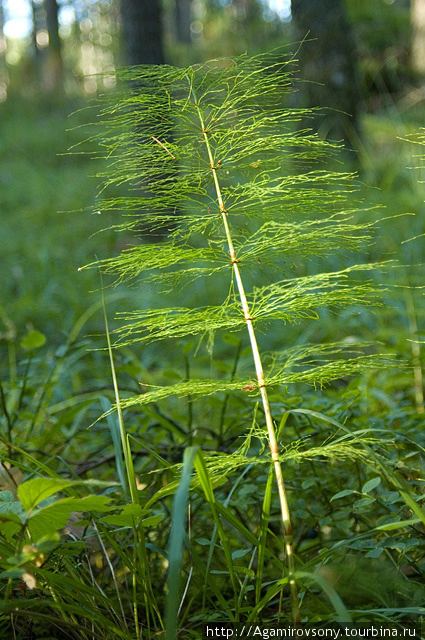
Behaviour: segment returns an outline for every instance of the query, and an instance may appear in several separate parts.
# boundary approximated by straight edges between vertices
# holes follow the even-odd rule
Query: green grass
[[[55,338],[69,334],[74,323],[86,308],[98,300],[98,294],[94,297],[90,295],[90,289],[100,288],[95,276],[77,271],[80,266],[92,258],[101,246],[112,252],[116,239],[107,234],[92,240],[91,235],[100,229],[93,207],[97,185],[93,178],[97,164],[86,155],[66,155],[67,149],[80,140],[78,131],[67,131],[88,117],[84,112],[69,118],[76,105],[67,105],[49,110],[44,103],[28,102],[15,98],[1,105],[1,133],[0,172],[2,186],[0,196],[3,276],[0,285],[3,329],[7,319],[16,326],[21,335],[31,325]]]

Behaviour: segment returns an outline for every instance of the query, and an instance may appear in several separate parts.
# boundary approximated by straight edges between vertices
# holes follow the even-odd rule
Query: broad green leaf
[[[25,569],[19,568],[15,568],[13,569],[7,570],[0,573],[0,579],[13,578],[19,578],[25,573]]]
[[[142,520],[142,523],[143,527],[149,527],[157,525],[157,524],[163,520],[164,516],[161,514],[157,515],[151,516]]]
[[[26,515],[22,508],[22,505],[19,503],[12,503],[7,509],[7,506],[3,512],[0,508],[0,522],[10,521],[21,525],[25,520]]]
[[[58,501],[43,508],[37,510],[32,513],[28,523],[28,527],[32,537],[35,541],[58,530],[63,528],[67,523],[73,511],[83,512],[88,511],[102,511],[109,510],[108,504],[111,499],[105,496],[97,496],[93,495],[82,498],[66,498]]]
[[[365,558],[379,558],[382,554],[384,550],[383,548],[374,548],[376,549],[372,549],[365,554]]]
[[[113,515],[109,515],[102,518],[105,523],[123,527],[132,527],[137,526],[144,512],[141,506],[137,504],[128,504],[122,509],[121,513]]]
[[[18,497],[24,507],[27,511],[32,509],[45,499],[62,490],[77,485],[108,487],[115,486],[117,483],[106,482],[92,479],[88,480],[66,480],[57,477],[55,478],[39,478],[33,479],[19,485],[18,490]]]
[[[23,508],[21,503],[15,500],[13,493],[9,491],[0,491],[0,522],[6,520],[21,524],[25,519],[25,512]]]
[[[13,502],[15,501],[14,496],[12,492],[8,490],[2,490],[4,491],[0,491],[0,502]]]
[[[45,344],[46,340],[46,336],[40,332],[36,330],[32,330],[21,340],[20,345],[24,348],[30,350],[36,349],[41,347]]]
[[[126,515],[121,514],[117,515],[108,515],[102,518],[102,521],[107,524],[122,527],[137,527],[139,518],[128,514]]]
[[[42,501],[65,488],[72,486],[73,482],[69,480],[50,478],[36,478],[20,484],[18,488],[18,496],[24,508],[28,511],[32,509]]]
[[[381,478],[380,477],[376,477],[371,479],[364,484],[362,488],[362,493],[367,493],[371,491],[377,487],[381,482]]]
[[[249,549],[240,549],[232,552],[231,556],[233,560],[244,557],[249,551]]]
[[[13,517],[8,517],[8,521],[3,521],[2,517],[0,517],[0,530],[2,535],[6,540],[11,541],[16,534],[21,530],[22,524],[19,520],[19,525],[13,518],[18,516],[11,516]]]
[[[376,501],[372,498],[368,497],[364,497],[354,502],[353,505],[354,508],[361,508],[366,507],[372,504],[372,503]]]
[[[337,499],[338,499],[351,495],[355,493],[355,491],[350,489],[345,489],[347,490],[343,490],[334,495],[330,500],[331,502]]]
[[[317,479],[315,478],[308,478],[302,482],[302,489],[305,490],[317,484]]]

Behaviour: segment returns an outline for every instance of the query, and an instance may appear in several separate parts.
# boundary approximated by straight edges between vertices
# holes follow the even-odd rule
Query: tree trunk
[[[308,41],[302,44],[299,54],[299,61],[302,79],[308,81],[300,87],[302,106],[313,107],[322,107],[330,110],[320,116],[320,124],[323,135],[349,142],[356,127],[359,93],[357,86],[353,51],[354,45],[342,0],[292,0],[292,13],[297,39],[301,40],[306,37]]]
[[[411,55],[411,62],[413,70],[421,74],[425,74],[425,0],[411,0],[411,16],[412,32]]]
[[[32,23],[33,21],[32,38],[34,51],[36,71],[36,76],[41,76],[40,69],[41,64],[42,52],[37,43],[37,34],[45,25],[43,10],[41,6],[37,4],[32,0],[31,4],[32,12]]]
[[[46,23],[49,39],[48,54],[46,64],[45,82],[47,89],[54,91],[60,90],[63,86],[63,66],[61,41],[59,33],[58,10],[59,9],[57,0],[44,0],[44,6],[46,14]]]
[[[162,44],[162,30],[160,0],[121,0],[121,11],[123,30],[124,51],[127,63],[131,65],[144,64],[164,64],[164,58]]]
[[[191,32],[190,28],[191,20],[191,0],[175,0],[175,19],[177,40],[182,43],[188,44],[191,40]]]
[[[7,69],[5,53],[6,53],[6,40],[4,34],[4,15],[3,0],[0,0],[0,103],[6,100],[7,96],[7,88],[8,84]]]

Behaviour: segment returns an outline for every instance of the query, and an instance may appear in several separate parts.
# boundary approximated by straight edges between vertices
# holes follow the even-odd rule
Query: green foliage
[[[357,49],[358,76],[357,80],[365,98],[377,108],[376,100],[386,102],[387,94],[401,91],[412,79],[412,74],[408,52],[411,45],[411,13],[409,3],[402,0],[391,2],[384,0],[378,0],[373,3],[363,0],[344,0]]]
[[[424,615],[423,422],[411,406],[411,371],[377,357],[376,329],[394,312],[388,305],[374,315],[362,306],[391,295],[375,284],[380,279],[371,260],[371,217],[355,211],[352,176],[336,174],[321,163],[334,148],[310,134],[296,132],[297,111],[274,111],[274,98],[284,101],[291,82],[285,62],[265,59],[218,62],[190,70],[152,69],[154,85],[148,83],[148,69],[141,69],[132,87],[103,105],[107,122],[106,151],[111,163],[99,209],[125,212],[124,223],[115,225],[121,232],[150,230],[150,237],[100,265],[119,281],[131,278],[140,285],[132,296],[143,308],[119,314],[113,350],[96,350],[100,342],[80,335],[101,303],[81,314],[68,339],[57,348],[46,329],[46,343],[29,331],[6,341],[11,369],[1,388],[3,418],[0,495],[2,594],[0,632],[4,637],[51,637],[127,639],[169,636],[199,637],[203,621],[261,619],[266,624],[290,619],[289,575],[282,557],[282,528],[259,392],[244,334],[246,324],[235,284],[235,264],[243,277],[262,356],[294,532],[295,575],[303,619],[310,622],[384,620],[406,623],[412,615]],[[222,223],[226,217],[238,262],[230,256]],[[214,159],[212,169],[200,124],[201,111]],[[215,171],[227,211],[221,213],[214,182]],[[151,301],[160,293],[166,303],[154,308]],[[110,409],[114,401],[122,409],[119,417]],[[350,252],[359,249],[360,267]],[[375,259],[389,258],[380,248]]]
[[[369,365],[367,356],[311,365],[317,350],[308,347],[272,356],[273,368],[264,376],[254,331],[265,321],[295,322],[302,319],[319,319],[318,308],[370,303],[379,292],[374,282],[347,280],[352,272],[371,268],[367,265],[350,266],[341,271],[288,278],[302,257],[332,255],[336,248],[352,250],[368,242],[370,223],[358,225],[347,201],[352,176],[323,169],[307,171],[307,164],[331,152],[333,147],[307,132],[296,132],[294,125],[305,112],[276,109],[277,95],[282,100],[291,83],[286,69],[287,61],[263,56],[252,59],[221,60],[182,70],[167,67],[138,69],[128,77],[138,89],[103,108],[106,131],[101,138],[109,163],[100,208],[125,211],[133,218],[119,229],[145,228],[156,234],[169,230],[168,239],[127,250],[122,255],[99,263],[105,272],[117,273],[119,281],[137,277],[166,288],[180,286],[206,275],[215,280],[214,291],[223,291],[218,305],[194,309],[183,308],[147,309],[127,315],[119,344],[123,345],[208,334],[208,348],[212,350],[216,332],[248,328],[258,381],[243,378],[198,380],[190,378],[118,402],[118,409],[157,402],[171,395],[193,398],[219,392],[260,390],[271,452],[277,448],[266,387],[303,381],[315,385],[345,376]],[[265,463],[261,456],[247,456],[252,437],[264,442],[265,428],[255,424],[244,444],[234,453],[214,457],[205,463],[195,460],[196,469],[218,532],[235,600],[235,620],[239,619],[237,587],[231,545],[221,523],[211,483],[245,464]],[[343,438],[327,443],[326,447],[299,453],[301,442],[294,442],[280,457],[280,461],[330,455],[331,459],[361,457],[361,453]],[[280,495],[294,619],[298,619],[298,600],[295,589],[289,517],[278,459],[273,457]],[[139,197],[108,198],[108,188],[125,183],[135,191],[143,189]],[[252,294],[247,294],[240,274],[264,262],[265,267],[260,277],[248,272],[247,279],[268,283],[252,286]],[[319,348],[322,356],[340,350],[337,345]],[[174,600],[169,630],[175,627],[176,604]],[[278,270],[288,279],[269,279]],[[233,278],[225,277],[225,269],[233,271]]]
[[[130,219],[119,228],[150,228],[152,234],[171,229],[166,241],[138,245],[100,263],[105,272],[117,273],[119,281],[140,278],[166,288],[192,284],[199,276],[208,276],[208,287],[218,299],[218,305],[198,308],[152,308],[121,314],[120,345],[207,334],[210,347],[218,330],[243,330],[246,322],[232,284],[229,289],[229,249],[222,218],[229,219],[236,261],[254,286],[246,298],[256,324],[260,329],[264,321],[279,320],[289,323],[318,318],[317,309],[325,305],[336,308],[352,303],[370,303],[377,294],[376,284],[350,278],[354,271],[363,271],[367,265],[290,279],[290,274],[303,268],[300,258],[333,255],[336,250],[361,248],[369,239],[371,223],[358,224],[346,198],[352,189],[351,176],[322,169],[309,171],[306,165],[331,152],[333,147],[311,134],[296,131],[295,124],[303,113],[292,109],[276,110],[277,100],[284,101],[292,83],[287,60],[264,57],[215,62],[183,70],[172,68],[139,68],[130,77],[141,88],[104,107],[106,133],[101,140],[111,164],[105,179],[106,194],[99,208],[125,211]],[[132,191],[144,188],[144,195],[108,198],[108,187],[125,182]],[[204,388],[207,393],[226,389],[225,381],[209,381]],[[141,402],[152,401],[167,391],[156,390],[140,398]],[[180,382],[172,393],[191,393],[190,383]],[[218,202],[213,180],[217,179],[224,204]],[[246,379],[233,380],[230,388],[246,387]],[[287,278],[276,282],[277,269]],[[199,384],[192,387],[193,393],[203,392]],[[292,382],[288,370],[284,381]],[[335,365],[335,378],[342,376]],[[267,383],[278,382],[277,374]]]
[[[73,156],[65,155],[66,150],[79,140],[76,130],[70,131],[69,113],[82,105],[77,103],[55,108],[35,99],[28,101],[11,99],[0,105],[0,134],[3,142],[0,151],[0,211],[0,234],[3,240],[2,263],[5,275],[0,282],[0,334],[2,341],[8,335],[20,339],[33,328],[54,339],[57,346],[69,334],[78,317],[95,302],[89,291],[98,287],[97,278],[87,273],[76,276],[80,263],[93,259],[96,243],[89,238],[98,228],[97,216],[91,214],[96,189],[91,178],[94,169],[89,157],[82,154]],[[87,121],[87,112],[79,111],[73,118],[74,127]],[[104,246],[112,250],[114,241],[111,235],[104,235]],[[62,243],[60,239],[67,236],[67,243]],[[74,233],[68,233],[71,225]]]

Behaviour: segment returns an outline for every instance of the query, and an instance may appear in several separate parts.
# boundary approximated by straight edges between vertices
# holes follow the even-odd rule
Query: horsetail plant
[[[119,282],[140,277],[144,283],[157,284],[164,296],[203,277],[208,279],[210,304],[199,308],[169,307],[121,313],[116,346],[200,336],[206,337],[208,349],[213,349],[215,333],[247,331],[255,372],[240,378],[234,369],[231,379],[186,379],[163,387],[145,385],[144,393],[121,399],[121,409],[157,402],[173,395],[191,400],[221,392],[259,394],[279,499],[293,621],[300,621],[290,512],[281,463],[283,458],[269,398],[269,388],[298,382],[319,385],[375,365],[370,355],[341,358],[341,344],[300,345],[279,345],[279,352],[266,353],[260,349],[258,331],[268,327],[263,340],[270,347],[276,343],[275,320],[287,324],[305,320],[319,320],[318,309],[370,303],[377,295],[376,286],[365,280],[362,273],[371,267],[350,264],[336,273],[323,270],[338,249],[348,253],[368,241],[372,223],[356,223],[356,214],[348,204],[353,175],[310,166],[332,153],[335,146],[306,131],[297,131],[297,123],[307,115],[303,110],[283,106],[292,87],[289,59],[280,54],[267,54],[251,58],[243,56],[235,60],[217,60],[183,69],[166,66],[145,66],[123,71],[122,76],[132,87],[103,100],[100,142],[109,158],[99,209],[123,212],[127,218],[116,226],[119,231],[145,233],[144,241],[99,264],[104,272],[116,274]],[[245,454],[246,463],[254,461]]]

